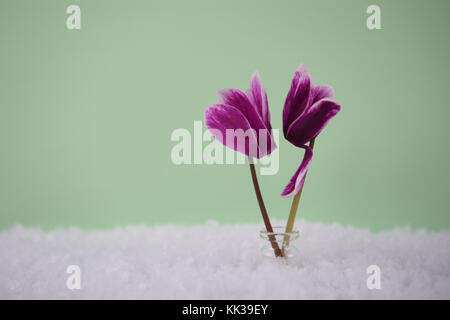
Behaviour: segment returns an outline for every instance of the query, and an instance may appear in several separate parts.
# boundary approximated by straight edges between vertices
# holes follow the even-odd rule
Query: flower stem
[[[254,163],[250,163],[250,169],[253,183],[257,199],[260,209],[262,216],[266,229],[269,234],[268,237],[274,251],[275,256],[278,257],[282,256],[282,253],[277,242],[273,233],[273,229],[268,216],[261,193],[256,173]]]
[[[290,239],[289,235],[292,231],[294,226],[295,218],[298,208],[299,203],[301,196],[305,180],[304,181],[298,193],[294,196],[291,207],[290,212],[285,231],[285,235],[282,248],[282,256],[285,256],[285,248],[289,246],[289,243]],[[315,140],[315,138],[310,141],[309,147],[312,149],[314,148]],[[305,179],[307,178],[306,177],[307,171],[305,174]]]

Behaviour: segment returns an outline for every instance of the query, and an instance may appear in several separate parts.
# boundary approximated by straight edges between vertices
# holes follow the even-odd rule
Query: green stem
[[[305,174],[305,179],[302,186],[299,191],[294,197],[292,203],[289,216],[286,227],[285,232],[286,234],[284,238],[282,249],[282,255],[285,256],[285,248],[289,246],[290,238],[289,234],[293,231],[294,224],[296,215],[304,184],[306,177],[307,171]],[[312,139],[310,142],[309,146],[312,150],[314,148],[315,140],[316,139]]]
[[[281,251],[274,235],[273,234],[273,229],[264,204],[257,177],[254,165],[253,163],[250,163],[250,169],[253,183],[257,199],[260,209],[262,216],[266,229],[269,234],[269,240],[274,250],[275,256],[278,257],[283,256]]]

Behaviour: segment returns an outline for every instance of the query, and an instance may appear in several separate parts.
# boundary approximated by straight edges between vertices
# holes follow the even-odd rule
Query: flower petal
[[[249,99],[253,103],[261,117],[261,118],[265,125],[268,130],[271,130],[270,117],[270,111],[269,113],[267,94],[262,82],[262,81],[258,72],[255,72],[252,76],[250,88],[246,92]]]
[[[312,105],[319,101],[319,100],[326,99],[334,99],[334,91],[333,87],[324,85],[322,86],[316,86],[312,88],[311,89],[311,100],[310,104]]]
[[[243,114],[250,124],[251,127],[256,130],[263,129],[267,129],[261,117],[256,108],[244,92],[236,89],[225,89],[217,92],[217,100],[219,104],[228,105],[232,106],[239,110]]]
[[[247,119],[242,112],[233,106],[220,104],[214,104],[207,108],[205,112],[205,124],[213,136],[224,145],[234,150],[242,153],[250,157],[254,157],[259,158],[273,151],[276,147],[269,132],[265,129],[258,131],[254,130]],[[263,140],[261,147],[258,141],[259,139]]]
[[[317,136],[327,124],[329,120],[337,114],[341,108],[339,104],[333,100],[329,99],[322,99],[310,107],[308,111],[299,117],[289,126],[287,134],[287,139],[293,144],[300,147]]]
[[[283,131],[286,138],[287,136],[288,128],[298,117],[302,115],[304,111],[308,108],[310,99],[311,79],[305,66],[301,64],[295,73],[292,81],[291,86],[286,98],[283,110]]]
[[[220,104],[234,107],[241,112],[248,122],[251,128],[256,131],[256,137],[259,150],[257,159],[272,152],[272,151],[276,149],[276,145],[271,135],[271,129],[265,125],[261,117],[253,103],[249,99],[246,94],[239,90],[235,89],[225,89],[217,92],[217,99]]]
[[[303,184],[308,167],[312,159],[313,154],[313,150],[308,146],[304,145],[299,147],[306,149],[304,154],[303,159],[299,167],[282,193],[281,196],[286,198],[294,196],[298,193],[301,188]]]

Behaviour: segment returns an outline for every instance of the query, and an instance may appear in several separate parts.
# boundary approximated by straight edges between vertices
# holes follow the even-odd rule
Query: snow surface
[[[139,226],[101,231],[83,231],[75,228],[47,232],[19,226],[0,232],[0,299],[46,299],[51,298],[74,299],[133,299],[386,299],[410,299],[427,298],[450,299],[450,231],[429,232],[400,229],[373,234],[366,230],[360,230],[335,224],[330,225],[297,221],[300,231],[300,238],[296,240],[299,250],[296,256],[284,263],[263,256],[260,250],[263,241],[258,237],[261,226],[254,224],[226,225],[210,222],[196,226],[180,226],[172,225],[151,227]],[[367,267],[374,264],[381,268],[381,290],[369,290],[365,282],[369,276],[366,272]],[[78,265],[81,269],[81,290],[69,290],[65,284],[70,275],[65,272],[69,265]]]

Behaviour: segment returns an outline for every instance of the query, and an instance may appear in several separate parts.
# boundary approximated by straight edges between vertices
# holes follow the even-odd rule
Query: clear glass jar
[[[292,232],[286,233],[285,228],[286,227],[278,226],[273,227],[273,232],[268,232],[264,229],[260,231],[260,236],[264,241],[263,245],[261,250],[264,256],[271,257],[275,257],[275,251],[279,249],[281,253],[281,257],[289,258],[294,256],[298,250],[295,246],[295,240],[297,240],[299,236],[299,231],[295,229]]]

